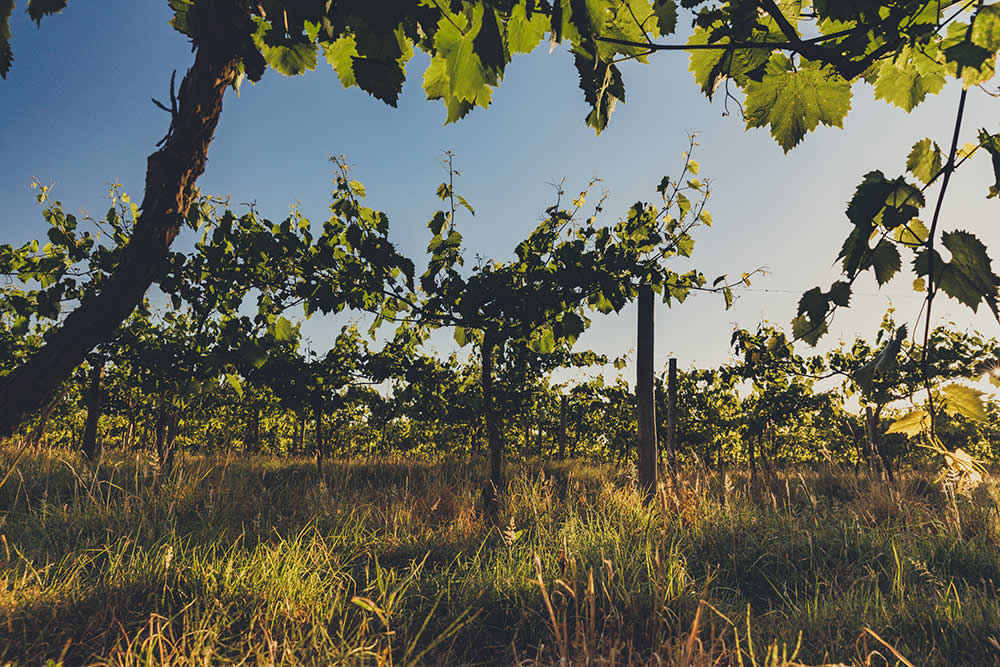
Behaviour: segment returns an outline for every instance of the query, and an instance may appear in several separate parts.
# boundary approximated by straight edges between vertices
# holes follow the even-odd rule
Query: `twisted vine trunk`
[[[30,442],[33,446],[39,446],[45,434],[48,419],[65,397],[68,387],[64,386],[43,407],[39,416],[37,424],[31,435]]]
[[[102,358],[92,362],[87,410],[87,416],[81,448],[87,459],[92,461],[100,456],[100,444],[98,440],[98,429],[102,406],[102,398],[103,388],[102,384],[105,362]]]
[[[163,269],[169,250],[196,195],[195,184],[205,168],[208,149],[221,114],[225,90],[235,79],[240,63],[239,46],[246,37],[250,16],[245,2],[238,0],[217,0],[203,17],[210,26],[211,35],[199,44],[194,63],[182,81],[169,132],[162,148],[149,156],[141,213],[118,265],[99,292],[88,296],[65,320],[44,346],[27,362],[0,380],[0,437],[8,435],[30,414],[42,408],[60,384],[95,346],[110,339],[114,332],[140,302],[153,281]]]

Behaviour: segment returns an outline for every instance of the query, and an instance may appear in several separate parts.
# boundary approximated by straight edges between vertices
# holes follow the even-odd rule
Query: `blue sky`
[[[333,173],[327,156],[343,153],[368,191],[368,204],[388,213],[395,243],[421,265],[427,238],[426,222],[440,204],[433,192],[446,175],[440,164],[443,150],[453,150],[461,175],[456,184],[478,213],[458,220],[471,257],[477,253],[503,260],[535,225],[555,192],[550,184],[564,180],[567,192],[578,192],[596,175],[611,194],[603,218],[609,224],[636,200],[653,200],[661,176],[675,173],[690,130],[699,132],[698,160],[714,191],[708,205],[715,226],[698,232],[692,265],[711,277],[768,268],[727,312],[720,297],[698,294],[679,306],[657,308],[657,364],[677,355],[681,366],[718,364],[728,358],[733,325],[751,328],[764,319],[787,328],[801,292],[815,285],[826,287],[839,276],[834,260],[849,226],[843,210],[862,174],[875,168],[899,176],[912,143],[928,135],[945,146],[950,138],[958,89],[952,85],[909,114],[874,99],[869,85],[858,83],[844,129],[821,128],[786,156],[765,130],[746,131],[737,113],[724,118],[721,96],[710,104],[689,75],[684,53],[665,53],[624,68],[627,97],[599,138],[583,123],[587,110],[569,53],[541,48],[512,62],[491,106],[445,127],[443,104],[427,101],[419,84],[427,58],[414,58],[398,109],[392,109],[357,89],[345,90],[325,62],[303,77],[285,78],[270,70],[257,86],[245,85],[240,98],[229,93],[200,187],[203,192],[231,197],[234,203],[253,201],[267,218],[282,219],[296,202],[314,222],[326,219]],[[37,28],[19,8],[12,20],[14,67],[0,86],[3,120],[0,129],[0,241],[17,243],[44,236],[46,227],[29,187],[33,178],[51,186],[68,211],[105,212],[108,186],[119,181],[136,200],[141,199],[146,157],[166,131],[169,119],[149,98],[167,99],[171,71],[181,77],[193,58],[188,41],[168,26],[168,3],[86,3],[78,0]],[[906,273],[879,292],[872,277],[860,279],[851,310],[839,313],[821,351],[841,338],[873,335],[888,304],[897,307],[897,321],[914,321],[922,299],[909,288],[913,277]],[[942,228],[972,230],[990,247],[1000,247],[996,202],[984,198],[992,179],[987,157],[964,166],[954,179],[944,211]],[[634,347],[634,310],[626,308],[620,315],[597,319],[580,344],[616,357]],[[963,142],[971,140],[978,126],[995,130],[996,100],[975,89],[970,95]],[[942,297],[934,308],[943,319],[996,336],[997,322]],[[335,334],[342,320],[314,321],[305,327],[315,349]],[[449,352],[448,337],[434,338],[438,351]]]

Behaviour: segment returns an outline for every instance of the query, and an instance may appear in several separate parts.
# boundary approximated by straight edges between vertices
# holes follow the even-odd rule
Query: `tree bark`
[[[872,447],[880,460],[888,480],[893,483],[895,482],[895,477],[893,469],[893,463],[886,450],[881,439],[878,434],[878,429],[880,414],[885,404],[880,404],[873,412],[870,406],[866,406],[866,433]]]
[[[656,492],[657,472],[656,466],[657,458],[656,428],[655,419],[653,357],[654,346],[653,292],[651,286],[643,285],[639,288],[638,303],[637,349],[637,387],[636,391],[638,422],[638,475],[640,489],[648,501],[654,497]]]
[[[89,381],[87,416],[81,448],[87,459],[92,461],[99,457],[100,451],[98,440],[98,429],[101,410],[103,388],[102,383],[105,362],[103,358],[92,362]]]
[[[38,422],[32,433],[31,440],[31,444],[36,447],[39,446],[45,433],[48,419],[65,397],[68,388],[64,386],[52,399],[45,404],[40,413]]]
[[[208,149],[221,114],[225,90],[235,80],[241,60],[239,53],[247,38],[250,16],[247,4],[239,0],[215,0],[199,18],[211,27],[211,33],[198,46],[195,61],[182,81],[168,134],[162,148],[149,156],[141,213],[118,265],[99,291],[84,299],[32,358],[0,381],[0,437],[10,434],[28,414],[39,409],[53,394],[58,386],[95,346],[107,340],[140,302],[149,287],[164,268],[169,249],[196,197],[195,183],[205,168]]]

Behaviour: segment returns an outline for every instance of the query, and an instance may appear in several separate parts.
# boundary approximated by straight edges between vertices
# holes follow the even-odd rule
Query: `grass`
[[[929,476],[908,472],[896,487],[845,473],[790,471],[767,481],[687,471],[647,508],[638,500],[630,471],[575,463],[511,465],[504,517],[496,527],[477,509],[485,471],[477,464],[406,461],[344,462],[329,465],[322,480],[307,460],[184,457],[170,476],[159,476],[148,457],[111,453],[98,465],[86,465],[71,451],[27,451],[0,490],[0,664],[132,665],[185,664],[553,665],[558,664],[772,665],[817,664],[987,665],[1000,663],[1000,562],[997,488],[990,482],[951,502]],[[0,448],[0,470],[7,471],[18,451]]]

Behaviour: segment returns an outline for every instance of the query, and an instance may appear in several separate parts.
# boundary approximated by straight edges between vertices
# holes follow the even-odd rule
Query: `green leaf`
[[[274,324],[274,331],[273,335],[276,342],[284,342],[293,341],[295,334],[294,329],[291,322],[286,317],[279,317]]]
[[[941,42],[941,52],[944,57],[946,69],[950,74],[961,78],[966,88],[985,82],[992,78],[994,74],[996,53],[978,44],[974,40],[967,37],[968,25],[961,22],[953,22],[948,25],[947,35]]]
[[[1000,279],[991,269],[991,260],[987,253],[985,245],[972,234],[964,231],[945,232],[942,237],[942,244],[953,254],[949,266],[953,268],[952,272],[961,277],[961,282],[975,290],[980,300],[985,301],[995,316],[998,316],[997,302]],[[941,287],[952,296],[960,298],[950,292],[943,280]],[[971,306],[976,310],[976,305]]]
[[[540,11],[534,11],[529,19],[527,15],[525,0],[522,1],[512,9],[511,14],[506,26],[507,30],[507,44],[511,53],[527,53],[533,50],[542,40],[549,25],[548,17]],[[532,2],[533,5],[533,0],[526,0]]]
[[[799,143],[806,133],[815,129],[819,123],[830,126],[842,127],[843,120],[850,108],[851,92],[850,84],[830,68],[822,68],[811,63],[806,63],[796,70],[789,59],[783,54],[774,54],[769,61],[764,79],[760,82],[750,81],[747,85],[745,110],[748,128],[770,125],[771,133],[786,153]]]
[[[800,300],[798,307],[798,315],[807,315],[810,323],[817,325],[823,321],[829,310],[829,300],[819,287],[814,287],[804,293]]]
[[[232,373],[226,374],[226,379],[230,386],[235,390],[241,401],[243,399],[244,395],[243,383],[240,377]]]
[[[832,285],[828,295],[831,301],[837,305],[843,307],[848,307],[851,295],[851,287],[849,283],[845,281],[837,281]]]
[[[676,28],[677,20],[677,6],[674,0],[653,0],[653,10],[657,20],[657,24],[660,35],[668,35],[673,33]]]
[[[460,195],[455,194],[460,205],[464,207],[469,211],[471,215],[475,216],[475,211],[466,199]]]
[[[624,102],[625,92],[622,78],[617,66],[595,59],[588,54],[576,53],[575,62],[580,78],[579,86],[584,92],[585,100],[591,105],[592,109],[585,122],[599,134],[607,127],[610,117],[619,101]]]
[[[14,8],[14,0],[0,0],[0,77],[5,79],[13,61],[13,56],[10,45],[11,35],[9,25],[9,20]]]
[[[689,60],[689,69],[705,95],[711,99],[720,82],[727,77],[731,77],[739,86],[746,86],[750,80],[760,81],[771,56],[770,50],[766,48],[748,48],[730,49],[720,48],[718,49],[700,49],[692,50]],[[711,44],[723,47],[730,42],[729,36],[716,40],[716,34],[698,26],[687,43],[691,45],[706,45]],[[760,36],[766,40],[773,39],[784,40],[783,34],[774,35],[768,34]]]
[[[917,142],[913,147],[907,159],[906,169],[922,182],[927,185],[938,173],[942,167],[941,148],[928,137]]]
[[[468,340],[466,329],[463,327],[457,327],[457,325],[454,329],[454,338],[460,347],[464,347],[469,341]]]
[[[335,71],[344,87],[348,88],[357,84],[354,72],[353,59],[359,55],[354,35],[346,34],[331,43],[327,42],[322,44],[325,58]]]
[[[395,108],[405,79],[405,64],[393,58],[387,59],[357,56],[352,59],[352,69],[358,86],[376,98]]]
[[[972,42],[994,53],[1000,49],[1000,2],[988,5],[984,5],[978,10],[973,27]]]
[[[793,328],[793,334],[796,339],[802,340],[811,346],[815,346],[821,337],[826,333],[828,328],[825,322],[815,324],[811,323],[805,315],[801,315],[792,320]]]
[[[67,0],[28,0],[27,12],[32,20],[34,20],[38,26],[44,16],[59,13],[67,6]]]
[[[916,410],[895,421],[887,430],[887,434],[901,433],[911,438],[930,430],[930,414],[925,410]]]
[[[1000,196],[1000,134],[992,135],[985,129],[980,129],[978,137],[979,141],[983,148],[990,154],[995,180],[995,184],[989,187],[987,198],[992,198]]]
[[[491,94],[488,84],[496,81],[488,73],[479,55],[476,51],[475,42],[483,23],[484,9],[482,4],[474,5],[471,20],[463,14],[451,14],[440,19],[434,40],[438,59],[444,63],[444,69],[448,83],[448,97],[472,103],[489,98]]]
[[[894,243],[883,238],[872,251],[870,259],[867,263],[873,268],[878,282],[880,286],[886,284],[901,269],[901,260],[899,252]]]
[[[555,347],[555,339],[552,327],[541,327],[533,333],[529,342],[528,347],[533,351],[542,354],[548,354],[554,351]]]
[[[462,118],[475,106],[474,102],[461,100],[452,96],[447,69],[447,62],[442,58],[434,57],[424,74],[423,85],[428,100],[441,99],[445,102],[447,112],[446,124],[454,122]]]
[[[358,197],[364,198],[366,195],[366,190],[363,184],[359,181],[355,180],[351,180],[348,185],[352,194]]]
[[[914,217],[908,222],[898,227],[894,231],[894,238],[897,242],[907,246],[916,247],[925,243],[929,235],[929,231],[922,221]]]
[[[928,48],[914,51],[910,46],[903,47],[895,58],[884,60],[877,67],[877,77],[874,84],[876,98],[884,100],[909,112],[924,100],[928,94],[936,94],[942,90],[946,79],[944,66],[933,59],[933,43]]]
[[[943,233],[942,244],[952,253],[952,262],[944,263],[939,253],[926,250],[919,253],[913,265],[918,276],[930,276],[933,269],[933,281],[950,296],[977,311],[979,303],[985,302],[996,317],[1000,320],[998,309],[998,287],[1000,279],[991,269],[991,260],[986,252],[986,248],[973,234],[961,231]]]
[[[261,51],[268,65],[282,74],[289,76],[297,76],[308,70],[314,70],[317,64],[317,47],[314,43],[298,41],[285,44],[269,45],[265,43]]]
[[[986,409],[982,398],[983,392],[957,383],[953,383],[941,389],[944,394],[943,409],[951,415],[960,414],[968,418],[979,421],[986,421],[987,417]]]

